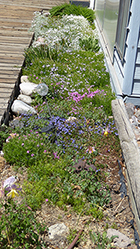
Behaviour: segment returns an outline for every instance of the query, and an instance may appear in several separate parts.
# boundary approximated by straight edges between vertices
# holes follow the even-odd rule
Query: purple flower
[[[24,143],[20,144],[23,146],[24,146]]]
[[[47,202],[48,202],[48,199],[44,200]]]
[[[27,152],[29,155],[29,150]]]
[[[48,151],[44,150],[44,154],[45,153]]]
[[[35,155],[32,153],[31,156],[32,157]]]

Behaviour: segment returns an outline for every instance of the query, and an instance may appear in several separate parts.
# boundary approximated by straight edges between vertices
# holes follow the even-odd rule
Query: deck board
[[[22,66],[24,62],[24,53],[25,49],[29,47],[33,34],[28,32],[32,22],[35,11],[42,11],[43,9],[47,12],[54,6],[59,5],[63,3],[69,3],[69,1],[67,0],[52,1],[52,0],[10,0],[0,0],[0,121],[5,111],[7,108],[8,102],[13,91],[15,86],[15,82],[17,81]]]

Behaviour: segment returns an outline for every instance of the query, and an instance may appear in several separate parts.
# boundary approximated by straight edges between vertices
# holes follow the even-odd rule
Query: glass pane
[[[123,59],[125,44],[125,42],[127,31],[126,27],[127,28],[129,13],[130,4],[131,0],[120,0],[119,13],[118,24],[117,28],[116,41],[116,46],[121,57]]]
[[[96,0],[95,3],[96,16],[98,20],[99,26],[100,24],[100,28],[102,31],[103,27],[104,15],[105,4],[105,0]]]
[[[114,49],[116,34],[117,26],[118,14],[119,8],[119,4],[120,0],[106,0],[105,13],[104,18],[104,22],[103,31],[106,39],[107,45],[108,43],[109,50],[111,54],[111,57],[113,57],[113,53]]]

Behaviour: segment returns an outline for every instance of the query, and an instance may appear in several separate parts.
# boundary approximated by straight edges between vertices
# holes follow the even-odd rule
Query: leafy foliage
[[[1,213],[0,224],[0,247],[3,249],[7,249],[8,248],[12,249],[19,248],[27,248],[25,249],[32,248],[37,248],[35,249],[43,248],[43,242],[40,240],[39,235],[40,233],[44,232],[45,228],[41,224],[36,221],[35,216],[33,211],[31,211],[31,208],[22,204],[17,204],[14,200],[10,199],[6,199],[8,200],[1,202],[0,207],[2,211]]]
[[[117,248],[114,246],[112,246],[111,242],[112,243],[114,238],[119,237],[117,236],[113,236],[109,239],[107,236],[107,233],[105,232],[103,232],[102,236],[98,231],[97,235],[94,231],[93,234],[90,230],[90,237],[92,241],[94,244],[95,245],[96,245],[98,249],[104,249]]]
[[[1,127],[0,134],[0,150],[1,150],[4,142],[5,142],[9,135],[9,129],[6,127]]]
[[[71,14],[75,15],[79,16],[77,15],[81,15],[84,16],[92,25],[94,18],[95,20],[95,15],[93,11],[93,10],[79,6],[77,6],[73,4],[64,4],[62,5],[53,7],[50,11],[50,13],[52,17],[55,16],[71,15]]]

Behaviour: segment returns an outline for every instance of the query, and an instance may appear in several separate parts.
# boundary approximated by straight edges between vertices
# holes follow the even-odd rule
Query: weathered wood
[[[17,37],[19,38],[11,36],[7,36],[7,37],[3,35],[4,36],[0,35],[0,44],[4,44],[5,45],[10,43],[11,44],[15,45],[20,44],[25,44],[23,45],[28,44],[29,44],[29,43],[31,39],[31,36],[30,38],[28,37],[19,37],[21,38]]]
[[[44,8],[46,12],[54,6],[59,5],[66,2],[69,3],[69,1],[67,0],[52,1],[50,0],[11,0],[1,0],[0,3],[0,121],[6,108],[8,101],[12,93],[18,78],[22,66],[24,62],[24,53],[25,49],[29,47],[32,37],[33,33],[31,31],[29,34],[28,30],[31,24],[35,11],[42,11]]]
[[[0,87],[3,88],[10,89],[10,90],[14,88],[15,84],[15,83],[12,84],[11,82],[7,83],[9,82],[5,83],[7,82],[3,83],[5,82],[1,83],[0,82]],[[1,95],[1,97],[2,97],[2,96]]]
[[[130,184],[131,190],[135,204],[135,205],[137,212],[137,217],[140,217],[140,151],[132,128],[129,119],[128,114],[127,114],[123,100],[119,99],[117,99],[112,101],[112,108],[113,114],[118,131],[120,142],[120,143],[124,157],[127,169],[128,180]],[[139,223],[140,225],[140,220]]]
[[[4,98],[6,99],[0,98],[0,104],[4,104],[4,102],[7,106],[9,99],[10,98]]]
[[[21,30],[23,31],[21,32],[18,31],[20,30],[14,30],[14,28],[11,32],[11,28],[13,27],[10,27],[10,30],[7,30],[7,28],[3,29],[5,28],[0,28],[0,37],[4,37],[5,40],[6,38],[6,41],[8,36],[8,39],[10,39],[10,37],[15,37],[15,38],[19,37],[18,38],[20,37],[22,39],[26,39],[31,38],[31,34],[33,33],[26,31]],[[5,37],[3,36],[7,36],[6,37]]]

